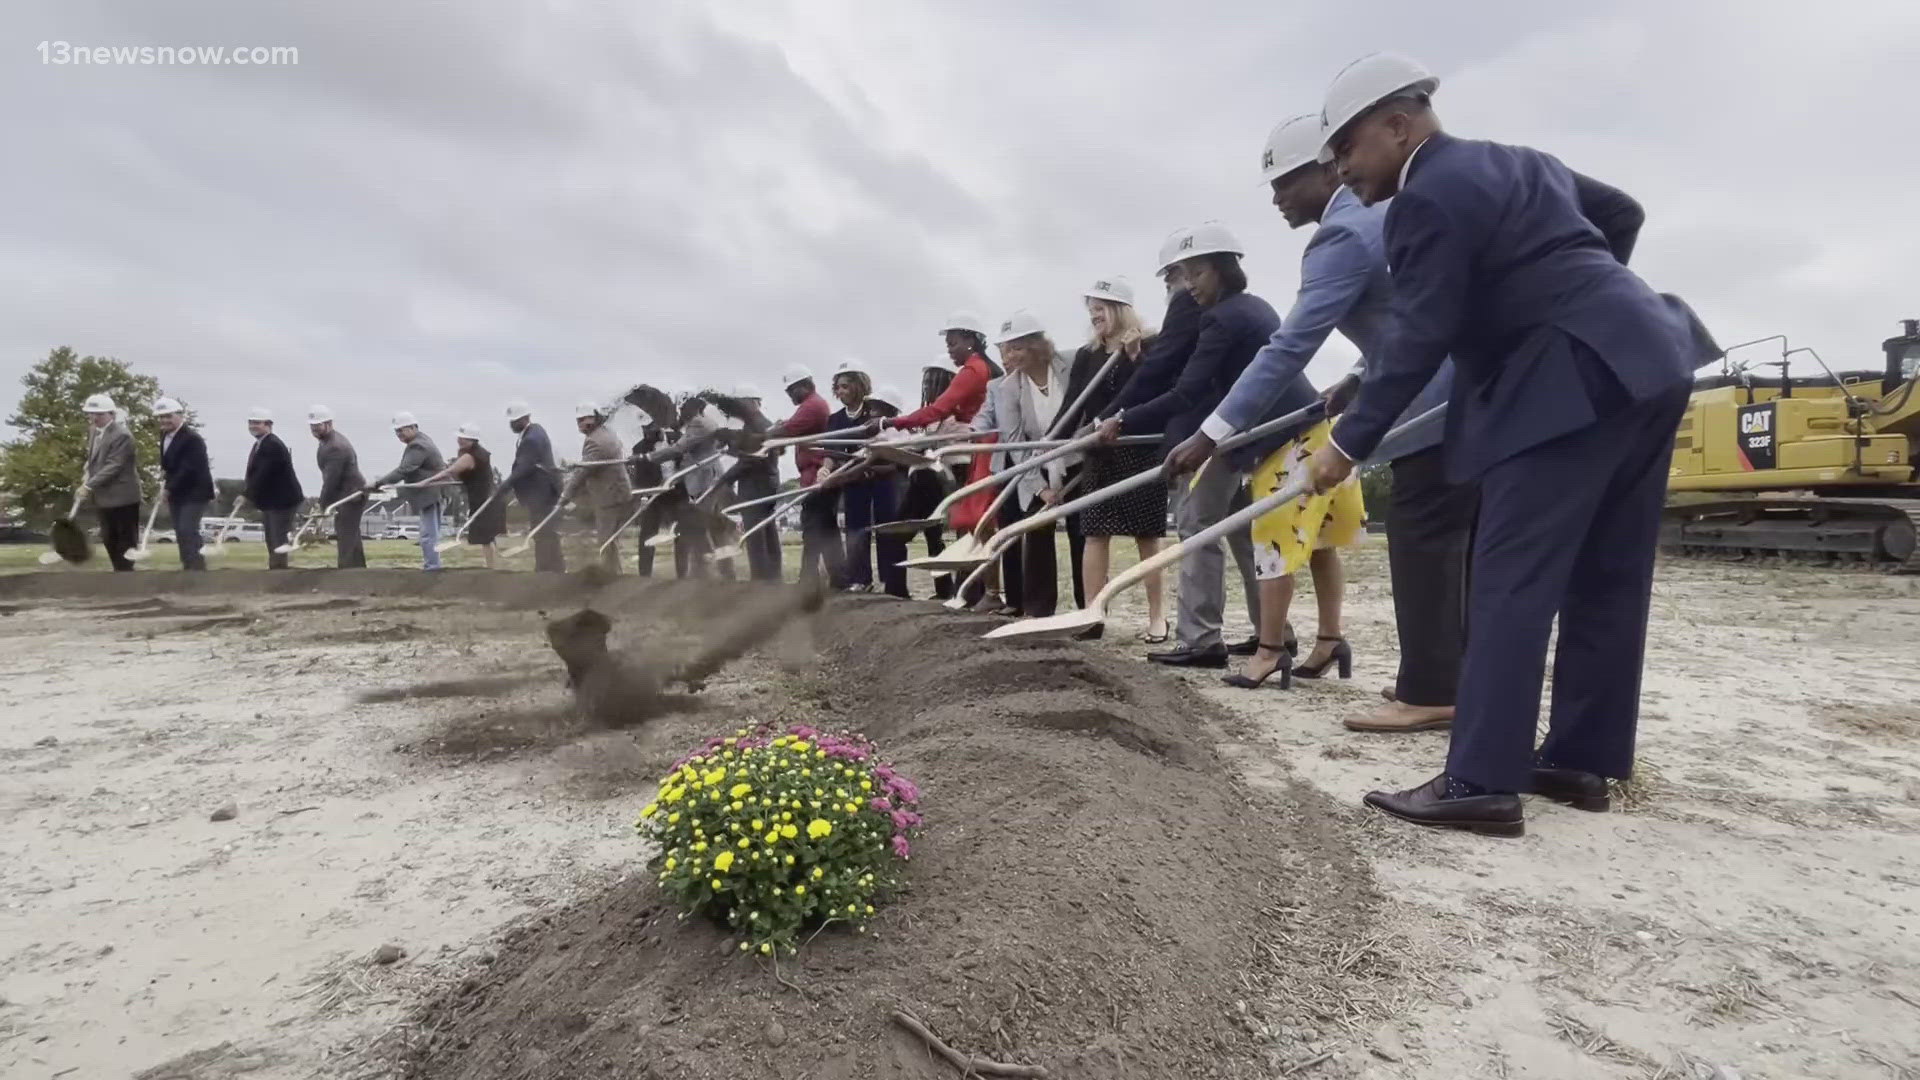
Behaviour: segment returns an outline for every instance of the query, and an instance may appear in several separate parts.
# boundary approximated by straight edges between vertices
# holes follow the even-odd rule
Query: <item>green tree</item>
[[[0,446],[0,489],[7,490],[22,513],[36,523],[66,511],[85,466],[88,420],[81,407],[88,396],[101,392],[113,398],[135,438],[145,496],[150,498],[159,491],[159,431],[150,409],[160,390],[156,379],[134,372],[126,363],[109,357],[80,356],[67,346],[55,348],[23,377],[24,392],[9,422],[22,436]]]
[[[1392,488],[1392,473],[1389,465],[1363,467],[1360,471],[1360,482],[1368,520],[1375,523],[1384,522]]]

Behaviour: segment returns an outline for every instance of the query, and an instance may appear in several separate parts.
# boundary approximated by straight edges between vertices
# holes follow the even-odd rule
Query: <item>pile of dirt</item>
[[[824,660],[762,714],[704,718],[713,729],[763,719],[862,728],[924,790],[931,831],[915,848],[911,891],[883,909],[862,937],[834,926],[778,967],[741,953],[724,927],[678,917],[635,858],[636,874],[588,902],[510,931],[495,961],[433,1003],[395,1035],[414,1080],[556,1080],[595,1076],[646,1078],[947,1078],[957,1073],[891,1018],[904,1008],[962,1053],[1046,1067],[1051,1077],[1145,1078],[1270,1076],[1294,1047],[1264,1039],[1259,1000],[1312,998],[1312,986],[1289,987],[1277,930],[1309,927],[1315,939],[1356,940],[1379,901],[1360,861],[1312,795],[1256,802],[1214,750],[1220,718],[1171,679],[1063,642],[979,640],[988,623],[894,601],[841,600],[814,620]]]

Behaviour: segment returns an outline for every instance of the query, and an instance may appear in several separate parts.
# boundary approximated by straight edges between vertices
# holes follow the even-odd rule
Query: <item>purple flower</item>
[[[911,847],[907,840],[904,836],[897,835],[892,838],[892,844],[894,853],[903,860],[910,858]]]
[[[892,807],[890,803],[886,798],[880,797],[876,797],[870,800],[869,806],[872,810],[883,813],[888,813],[892,811]]]

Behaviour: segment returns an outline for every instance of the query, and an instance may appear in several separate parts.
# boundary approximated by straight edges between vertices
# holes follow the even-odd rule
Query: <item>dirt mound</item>
[[[906,1008],[962,1053],[1045,1066],[1053,1077],[1129,1080],[1272,1075],[1275,1051],[1246,1007],[1272,990],[1280,925],[1350,938],[1377,901],[1360,863],[1318,802],[1255,803],[1214,751],[1218,718],[1176,683],[1133,664],[1056,642],[984,642],[977,635],[990,624],[891,601],[845,599],[816,621],[826,659],[787,700],[820,704],[805,720],[863,728],[925,791],[931,832],[915,849],[912,891],[881,912],[863,937],[832,928],[778,969],[740,954],[724,928],[676,916],[643,870],[590,902],[514,930],[494,964],[427,1008],[402,1034],[407,1075],[418,1080],[556,1080],[607,1075],[642,1078],[951,1078],[957,1073],[890,1018]]]

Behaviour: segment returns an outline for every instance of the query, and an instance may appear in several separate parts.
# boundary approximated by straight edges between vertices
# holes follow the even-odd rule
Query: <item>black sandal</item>
[[[1267,680],[1277,673],[1280,677],[1279,689],[1285,690],[1290,688],[1293,667],[1291,657],[1282,646],[1261,642],[1257,647],[1276,654],[1278,658],[1274,667],[1258,679],[1250,678],[1243,674],[1235,673],[1220,677],[1223,684],[1242,689],[1254,689],[1263,685]]]
[[[1293,669],[1300,678],[1318,679],[1324,676],[1329,666],[1337,664],[1339,678],[1344,679],[1352,678],[1353,654],[1350,644],[1343,637],[1319,635],[1315,640],[1336,642],[1335,646],[1324,660],[1317,664],[1300,664]]]

